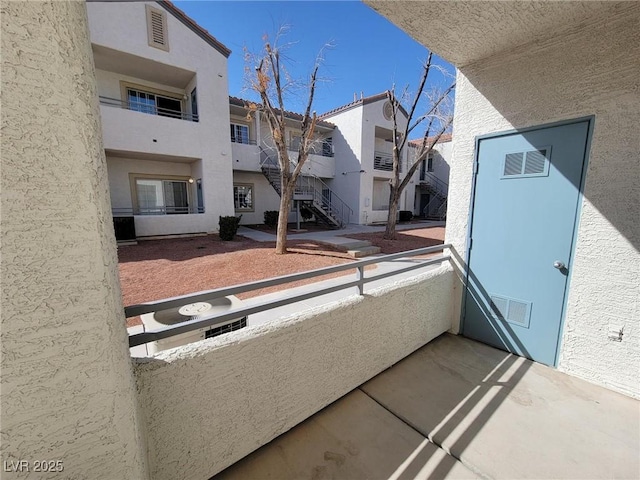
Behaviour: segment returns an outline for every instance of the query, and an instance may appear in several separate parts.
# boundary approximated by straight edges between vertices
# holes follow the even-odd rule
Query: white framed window
[[[143,215],[184,214],[190,213],[189,205],[190,191],[188,178],[174,178],[162,176],[155,178],[151,175],[138,175],[132,174],[131,182],[132,186],[132,198],[134,201],[134,214]]]
[[[250,144],[249,137],[249,128],[247,125],[231,123],[230,127],[231,133],[231,141],[235,143]]]
[[[234,196],[234,207],[236,211],[254,211],[254,196],[253,194],[254,188],[253,184],[234,184],[233,188]]]
[[[131,110],[149,114],[181,119],[185,117],[182,99],[175,94],[173,96],[171,93],[127,84],[121,86],[124,91],[128,109]]]
[[[434,171],[433,166],[433,155],[431,154],[429,154],[427,161],[427,170],[428,172],[432,172]]]
[[[169,51],[168,33],[167,24],[167,16],[165,11],[153,7],[149,5],[146,5],[146,15],[147,25],[148,45],[165,51]]]

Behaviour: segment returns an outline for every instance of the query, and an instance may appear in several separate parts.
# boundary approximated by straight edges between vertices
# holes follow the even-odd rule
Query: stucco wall
[[[84,2],[2,2],[2,367],[1,388],[3,478],[92,478],[147,479],[143,444],[138,433],[136,398],[118,278],[114,235],[110,214],[106,165],[102,148],[96,87]],[[62,461],[61,473],[33,473],[36,460]],[[30,473],[10,473],[10,462],[27,461]]]
[[[336,165],[336,176],[328,182],[330,187],[354,212],[350,219],[350,223],[365,223],[364,216],[359,214],[361,206],[360,199],[360,184],[361,168],[362,116],[362,108],[355,108],[338,114],[326,119],[339,127],[333,132],[333,141]]]
[[[193,479],[206,479],[247,455],[414,351],[450,328],[450,295],[453,273],[449,264],[437,269],[385,287],[363,297],[355,296],[297,316],[293,316],[158,354],[154,359],[135,360],[140,400],[145,409],[152,477],[156,480],[184,478],[186,473]]]
[[[578,234],[570,281],[570,289],[558,368],[566,372],[633,396],[640,396],[640,301],[640,240],[638,207],[640,203],[640,98],[638,94],[640,71],[638,60],[640,56],[640,4],[631,2],[626,6],[563,31],[560,36],[543,40],[465,67],[458,73],[449,202],[446,242],[453,243],[455,254],[465,255],[475,136],[495,132],[585,116],[596,115]],[[623,341],[615,342],[607,339],[610,326],[624,327]]]
[[[234,184],[239,183],[254,185],[254,212],[238,211],[235,212],[236,216],[242,214],[241,225],[261,224],[264,223],[264,212],[268,210],[279,210],[280,201],[280,197],[267,180],[262,173],[254,173],[234,171]]]

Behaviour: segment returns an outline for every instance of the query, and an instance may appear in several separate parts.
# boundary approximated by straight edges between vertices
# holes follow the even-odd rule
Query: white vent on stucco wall
[[[167,21],[166,12],[147,5],[146,8],[148,40],[149,45],[169,52],[168,34],[167,29]]]

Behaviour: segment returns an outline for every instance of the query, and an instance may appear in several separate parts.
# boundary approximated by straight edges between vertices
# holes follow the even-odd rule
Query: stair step
[[[345,237],[336,237],[330,240],[332,241],[326,243],[331,245],[338,250],[346,253],[351,250],[355,250],[372,246],[370,242],[352,239]]]
[[[381,251],[380,247],[374,246],[369,246],[367,247],[362,247],[350,250],[347,251],[347,254],[354,258],[360,258],[380,253]]]

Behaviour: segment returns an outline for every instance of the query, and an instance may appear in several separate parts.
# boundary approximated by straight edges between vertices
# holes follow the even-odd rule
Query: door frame
[[[568,262],[569,266],[564,290],[559,329],[557,333],[557,343],[553,366],[557,368],[562,342],[562,337],[564,332],[567,303],[573,269],[573,263],[584,197],[584,190],[595,121],[595,115],[581,117],[522,128],[512,129],[475,136],[474,143],[474,154],[472,179],[467,226],[464,272],[464,286],[462,294],[462,299],[460,323],[460,331],[463,335],[466,312],[466,301],[469,282],[469,265],[471,253],[471,242],[473,227],[473,219],[476,197],[476,188],[479,159],[479,149],[480,141],[516,134],[579,123],[588,122],[587,135],[583,157],[583,162],[580,180],[576,211],[572,233],[570,251]]]

